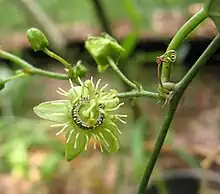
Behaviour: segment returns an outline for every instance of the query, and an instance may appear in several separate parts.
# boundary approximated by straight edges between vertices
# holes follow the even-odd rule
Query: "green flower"
[[[98,65],[98,68],[99,72],[104,72],[107,68],[109,65],[108,57],[112,59],[115,63],[116,62],[118,61],[120,57],[125,51],[114,38],[113,38],[104,32],[100,37],[96,37],[90,36],[86,42],[85,45],[86,48],[92,56]]]
[[[122,118],[128,116],[117,114],[114,112],[125,103],[119,103],[119,98],[116,97],[118,91],[114,90],[105,91],[107,84],[100,89],[99,88],[100,78],[95,86],[91,77],[91,80],[86,80],[84,83],[79,79],[80,86],[73,86],[73,84],[70,80],[71,87],[68,92],[67,92],[60,88],[56,91],[67,98],[67,100],[61,100],[45,102],[33,108],[35,113],[42,118],[52,121],[56,123],[51,127],[63,127],[57,134],[58,135],[65,132],[66,136],[66,142],[65,147],[66,159],[69,161],[73,159],[81,153],[86,150],[91,137],[95,140],[94,147],[95,150],[98,142],[102,152],[104,147],[108,152],[117,152],[119,148],[119,136],[121,133],[116,124],[117,119],[123,123],[127,123]]]

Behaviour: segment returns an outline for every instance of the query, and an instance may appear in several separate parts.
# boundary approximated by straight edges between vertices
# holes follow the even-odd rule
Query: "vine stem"
[[[162,98],[163,97],[158,94],[158,93],[146,91],[145,90],[143,91],[138,91],[134,90],[136,91],[131,91],[122,93],[118,93],[117,97],[122,98],[126,98],[141,97],[150,97],[148,98],[158,99],[158,100]]]
[[[137,89],[138,89],[137,86],[138,85],[136,85],[131,81],[123,74],[115,63],[112,59],[108,57],[109,64],[112,68],[119,76],[126,84],[132,88]]]
[[[167,51],[171,50],[175,50],[175,51],[179,48],[182,43],[196,27],[200,24],[208,17],[208,12],[205,10],[207,9],[202,9],[198,12],[185,23],[179,30],[173,38],[169,45],[167,49]],[[166,82],[170,80],[171,68],[172,66],[170,61],[167,61],[162,64],[161,78],[162,82]]]
[[[45,47],[42,51],[52,58],[55,59],[64,65],[66,68],[67,69],[70,71],[72,70],[72,67],[70,63],[69,63],[64,59],[58,55],[46,48]]]
[[[39,75],[53,78],[63,80],[68,80],[69,78],[69,76],[65,74],[62,74],[48,71],[37,68],[36,68],[27,62],[20,58],[12,54],[7,52],[0,49],[0,57],[3,59],[11,61],[19,66],[23,68],[23,70],[26,74],[27,75]]]
[[[145,170],[144,175],[140,184],[139,191],[138,189],[138,194],[144,194],[148,185],[149,180],[155,165],[160,153],[161,148],[163,144],[167,134],[174,115],[178,106],[180,100],[185,90],[197,74],[201,68],[210,58],[216,51],[219,48],[220,44],[220,35],[218,34],[215,38],[199,58],[193,66],[189,71],[177,85],[175,91],[176,91],[175,95],[168,106],[167,113],[165,117],[159,134],[157,138],[155,146],[149,161]]]

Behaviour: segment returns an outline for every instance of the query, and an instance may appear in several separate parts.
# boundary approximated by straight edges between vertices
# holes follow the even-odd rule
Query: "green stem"
[[[147,97],[155,99],[159,99],[157,100],[161,99],[161,96],[157,93],[145,91],[128,91],[130,92],[118,93],[117,97],[122,98],[126,98],[141,97]]]
[[[191,82],[203,65],[205,65],[205,64],[216,51],[219,48],[220,44],[220,34],[218,34],[210,44],[207,48],[205,52],[203,53],[192,67],[187,73],[176,86],[177,88],[181,89],[181,90],[186,88]]]
[[[64,59],[58,55],[51,51],[46,48],[45,47],[42,51],[46,53],[46,54],[52,58],[53,58],[61,63],[65,66],[65,68],[69,70],[69,73],[73,74],[72,73],[72,67],[70,63],[69,63]],[[71,75],[70,76],[71,78]]]
[[[112,59],[108,57],[109,64],[112,68],[119,76],[126,84],[132,88],[137,89],[137,86],[131,81],[123,74],[115,63]]]
[[[175,50],[176,51],[182,43],[195,28],[200,24],[208,17],[208,12],[203,9],[202,9],[197,13],[182,26],[176,34],[170,43],[167,49],[167,51],[171,50]],[[164,62],[162,66],[161,79],[164,82],[166,82],[170,80],[171,68],[171,62],[169,61],[165,62]]]
[[[40,75],[57,79],[64,80],[66,80],[70,78],[65,74],[56,73],[44,70],[39,69],[34,67],[30,64],[22,59],[12,54],[7,52],[0,49],[0,58],[11,61],[24,69],[24,72],[28,74],[28,73],[34,75]]]
[[[142,194],[146,193],[146,189],[148,185],[149,180],[155,165],[160,153],[160,151],[165,139],[171,123],[176,110],[179,102],[185,90],[193,79],[196,76],[200,69],[210,58],[216,51],[219,48],[220,44],[220,35],[217,35],[216,37],[203,53],[183,79],[177,84],[176,89],[176,94],[175,95],[168,106],[167,114],[166,115],[162,126],[159,134],[153,151],[149,161],[145,170],[144,175],[140,184],[138,194]]]
[[[159,156],[161,148],[163,144],[165,139],[171,123],[175,112],[177,108],[180,97],[178,99],[177,97],[173,99],[168,106],[168,107],[164,121],[159,134],[153,151],[149,161],[145,170],[144,175],[141,182],[139,189],[138,194],[142,194],[146,193],[146,189],[151,175],[154,167]]]
[[[57,73],[44,70],[37,68],[31,68],[29,72],[34,75],[39,75],[47,77],[50,77],[56,79],[62,80],[66,80],[70,79],[68,75],[64,74]]]
[[[33,66],[25,61],[16,56],[12,54],[7,52],[0,49],[0,58],[11,61],[16,64],[17,64],[21,67],[25,69],[29,69],[34,67]]]

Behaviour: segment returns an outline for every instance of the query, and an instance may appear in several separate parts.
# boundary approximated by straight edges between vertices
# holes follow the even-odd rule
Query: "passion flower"
[[[55,124],[51,127],[61,127],[61,130],[56,134],[66,133],[66,138],[65,149],[66,159],[69,161],[73,159],[81,153],[86,150],[90,139],[93,138],[94,142],[94,150],[99,145],[102,152],[104,147],[109,152],[117,152],[120,146],[119,143],[119,136],[121,133],[116,123],[117,120],[126,123],[122,118],[128,116],[126,115],[116,114],[115,111],[125,103],[119,103],[119,99],[117,96],[117,91],[111,89],[106,91],[107,84],[99,89],[100,79],[97,82],[95,86],[93,82],[93,78],[84,82],[84,83],[78,78],[80,86],[74,86],[70,80],[71,89],[67,92],[60,88],[56,91],[67,98],[67,100],[61,100],[45,102],[33,108],[35,113],[42,118],[55,122]]]

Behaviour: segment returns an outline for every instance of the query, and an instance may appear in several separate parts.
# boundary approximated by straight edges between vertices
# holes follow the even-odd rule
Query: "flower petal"
[[[69,135],[71,132],[67,134],[67,138],[66,138],[70,140],[65,144],[65,154],[67,161],[71,161],[72,160],[80,154],[85,150],[86,150],[88,144],[89,138],[89,136],[83,132],[76,132],[72,133],[71,137],[69,138]]]
[[[103,128],[103,129],[99,131],[97,135],[98,135],[101,141],[101,142],[109,152],[117,152],[119,148],[120,147],[118,138],[111,130],[107,128]]]
[[[53,121],[59,123],[64,123],[68,121],[69,111],[68,105],[69,107],[70,105],[70,104],[68,100],[59,100],[55,101],[51,101],[42,103],[37,106],[33,108],[34,112],[40,117],[47,120]]]

